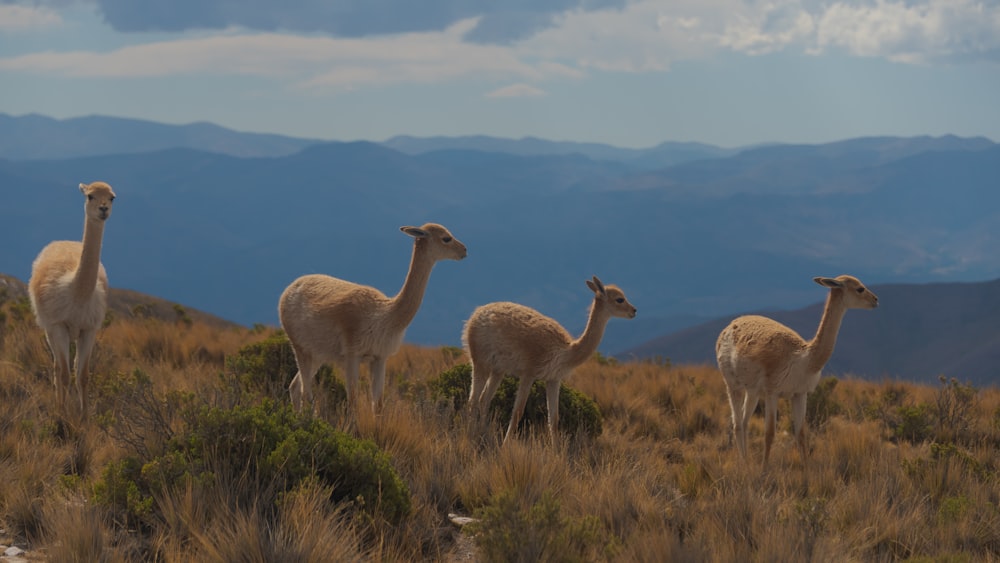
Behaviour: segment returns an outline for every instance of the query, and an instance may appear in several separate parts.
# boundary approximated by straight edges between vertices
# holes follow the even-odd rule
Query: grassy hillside
[[[0,306],[0,487],[0,521],[7,538],[42,559],[101,561],[326,561],[330,560],[671,561],[974,561],[1000,560],[1000,392],[947,381],[925,386],[826,378],[809,404],[811,458],[806,473],[788,431],[787,409],[779,412],[779,434],[768,474],[761,474],[762,424],[759,414],[751,424],[751,460],[741,460],[729,445],[728,408],[720,375],[712,367],[641,362],[620,363],[598,356],[580,368],[567,383],[595,401],[603,416],[603,433],[548,442],[540,425],[529,426],[519,440],[502,447],[498,444],[506,420],[497,420],[483,437],[463,423],[461,388],[453,401],[434,400],[440,373],[465,362],[458,349],[405,347],[390,361],[386,408],[379,418],[345,416],[334,381],[326,378],[315,418],[286,412],[287,357],[271,358],[282,370],[258,370],[256,379],[246,376],[255,363],[246,346],[275,338],[266,330],[114,315],[99,337],[94,360],[90,423],[84,423],[56,407],[44,337],[30,319],[24,299],[7,294]],[[301,460],[271,468],[287,478],[289,471],[318,471],[321,452],[308,433],[328,424],[340,441],[360,439],[384,453],[409,492],[408,507],[393,519],[383,514],[391,499],[336,498],[355,471],[344,472],[331,489],[317,476],[288,489],[285,481],[261,477],[269,459]],[[264,458],[237,437],[255,441],[267,435],[247,435],[239,425],[220,426],[234,413],[250,413],[246,425],[274,422],[268,432],[296,428],[278,450]],[[233,447],[202,450],[200,473],[184,455],[207,440]],[[473,516],[480,521],[460,530],[448,521],[449,512]]]

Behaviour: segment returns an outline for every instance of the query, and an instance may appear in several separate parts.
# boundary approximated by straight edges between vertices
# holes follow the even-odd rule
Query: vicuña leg
[[[57,393],[57,400],[60,406],[66,406],[68,401],[68,392],[71,382],[70,349],[70,336],[67,328],[62,325],[50,326],[46,336],[53,358],[53,379]]]
[[[548,421],[548,428],[552,442],[555,443],[558,436],[559,410],[559,394],[561,385],[559,380],[550,380],[546,382],[546,393]]]
[[[523,413],[533,382],[530,378],[520,378],[511,417],[511,419],[503,442],[505,442],[513,436],[523,415]]]
[[[749,422],[756,408],[759,401],[759,394],[756,390],[746,389],[745,393],[741,415],[739,432],[737,438],[738,444],[742,457],[746,458],[748,454],[748,430]]]
[[[793,428],[798,446],[801,454],[803,465],[805,465],[807,459],[806,432],[805,421],[807,393],[794,393],[791,397]]]
[[[316,373],[320,367],[315,361],[311,355],[302,350],[293,348],[294,354],[297,362],[298,370],[289,387],[291,401],[293,406],[296,410],[301,411],[304,405],[312,405],[313,399],[312,390],[312,386]]]
[[[79,401],[80,411],[82,416],[87,416],[88,402],[87,392],[89,373],[89,364],[96,337],[96,330],[82,330],[77,341],[76,366],[76,386],[79,397]]]
[[[765,400],[765,444],[764,451],[763,468],[766,469],[775,433],[776,420],[777,402],[776,397],[767,396]]]
[[[359,403],[358,392],[358,383],[359,379],[361,358],[353,355],[346,357],[344,364],[345,374],[345,384],[349,409],[354,411]]]

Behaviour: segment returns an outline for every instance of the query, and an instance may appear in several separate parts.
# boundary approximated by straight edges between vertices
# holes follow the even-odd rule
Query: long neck
[[[100,266],[100,257],[104,225],[103,221],[88,218],[85,223],[80,261],[72,282],[74,298],[85,299],[92,295],[96,288]]]
[[[843,303],[842,291],[832,290],[828,296],[822,318],[815,337],[808,343],[809,371],[820,371],[832,355],[846,309]]]
[[[420,251],[419,240],[414,246],[408,273],[401,290],[391,301],[389,309],[389,315],[397,325],[406,326],[412,321],[420,307],[435,261],[427,256],[427,253]]]
[[[601,341],[610,316],[599,301],[595,300],[590,312],[586,328],[579,338],[575,340],[570,344],[565,361],[567,365],[572,366],[580,365],[593,355]]]

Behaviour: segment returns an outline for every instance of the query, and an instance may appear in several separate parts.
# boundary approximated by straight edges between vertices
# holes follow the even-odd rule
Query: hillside
[[[138,562],[237,561],[600,561],[995,561],[1000,555],[997,479],[1000,474],[1000,388],[825,379],[806,409],[808,457],[800,457],[783,400],[768,470],[761,471],[765,430],[762,415],[751,418],[747,459],[733,447],[724,384],[714,367],[589,359],[562,385],[557,443],[548,437],[544,384],[533,386],[518,435],[501,444],[517,384],[507,378],[480,424],[468,424],[469,366],[450,348],[406,346],[388,360],[384,408],[375,417],[363,400],[349,408],[340,376],[318,379],[315,407],[297,413],[289,403],[288,383],[297,371],[286,339],[268,330],[220,330],[195,321],[117,318],[102,331],[90,362],[89,411],[86,420],[59,399],[51,375],[51,360],[41,332],[23,313],[23,303],[0,300],[0,435],[0,542],[19,555],[2,560]],[[460,528],[454,515],[478,521]]]
[[[111,287],[109,295],[108,308],[112,315],[119,318],[145,318],[171,322],[197,322],[215,329],[225,329],[239,327],[237,324],[208,313],[136,291]],[[0,273],[0,301],[28,299],[27,284],[12,276]]]
[[[835,351],[823,373],[895,378],[934,384],[940,374],[980,386],[1000,384],[996,365],[1000,365],[1000,279],[978,283],[890,284],[870,286],[879,297],[879,308],[872,311],[849,311],[845,317]],[[730,315],[657,338],[618,354],[623,358],[668,358],[675,363],[715,363],[714,346],[719,333],[735,315]],[[823,303],[819,302],[803,308],[785,311],[758,311],[789,326],[808,339],[814,335],[822,313]],[[815,293],[825,299],[825,290],[817,287]]]

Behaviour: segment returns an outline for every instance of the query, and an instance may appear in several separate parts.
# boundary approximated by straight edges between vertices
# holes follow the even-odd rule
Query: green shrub
[[[288,387],[297,372],[296,360],[290,343],[283,331],[277,331],[265,340],[244,346],[234,355],[226,358],[227,371],[236,377],[238,383],[245,390],[266,397],[288,398]],[[343,383],[335,377],[333,370],[329,365],[323,365],[317,374],[314,394],[328,393],[328,402],[332,405],[346,402],[346,389]]]
[[[601,435],[602,430],[602,416],[596,403],[585,395],[563,384],[560,388],[559,401],[559,429],[572,437],[583,434],[591,438]],[[460,410],[467,402],[471,386],[471,365],[461,364],[444,372],[429,382],[432,397],[440,403],[449,404],[456,410]],[[536,381],[532,387],[519,428],[531,427],[545,429],[547,422],[547,407],[544,382]],[[499,420],[508,421],[512,410],[519,380],[508,376],[501,383],[490,405],[489,412]]]
[[[256,406],[239,406],[229,409],[203,407],[185,412],[185,428],[171,439],[162,455],[144,460],[132,457],[109,464],[94,488],[94,501],[113,509],[125,520],[146,520],[153,498],[162,493],[167,493],[193,481],[204,487],[222,487],[239,492],[235,502],[244,506],[275,506],[282,495],[310,480],[331,488],[331,502],[351,502],[357,510],[395,522],[410,511],[410,494],[405,484],[393,468],[387,455],[380,451],[373,442],[358,440],[336,430],[324,421],[295,413],[290,405],[266,401]]]
[[[898,438],[916,443],[928,440],[932,435],[933,424],[930,407],[926,404],[922,403],[917,405],[897,407],[896,411],[897,419],[894,428],[894,435]]]
[[[549,493],[545,493],[539,501],[530,507],[524,508],[512,494],[508,492],[499,495],[489,504],[476,511],[479,520],[470,524],[469,529],[484,560],[494,562],[522,562],[551,561],[555,562],[590,561],[605,559],[614,554],[615,541],[601,526],[600,520],[593,515],[574,519],[563,517],[558,501]]]
[[[833,397],[833,391],[839,381],[836,377],[827,377],[822,379],[814,390],[808,395],[806,407],[806,419],[809,425],[813,428],[819,428],[832,416],[840,414],[843,410],[841,406]]]
[[[136,458],[129,456],[117,461],[112,461],[105,466],[101,477],[93,486],[93,500],[98,504],[106,507],[126,525],[135,525],[148,517],[152,510],[153,500],[148,489],[144,491],[142,485],[142,462]]]

